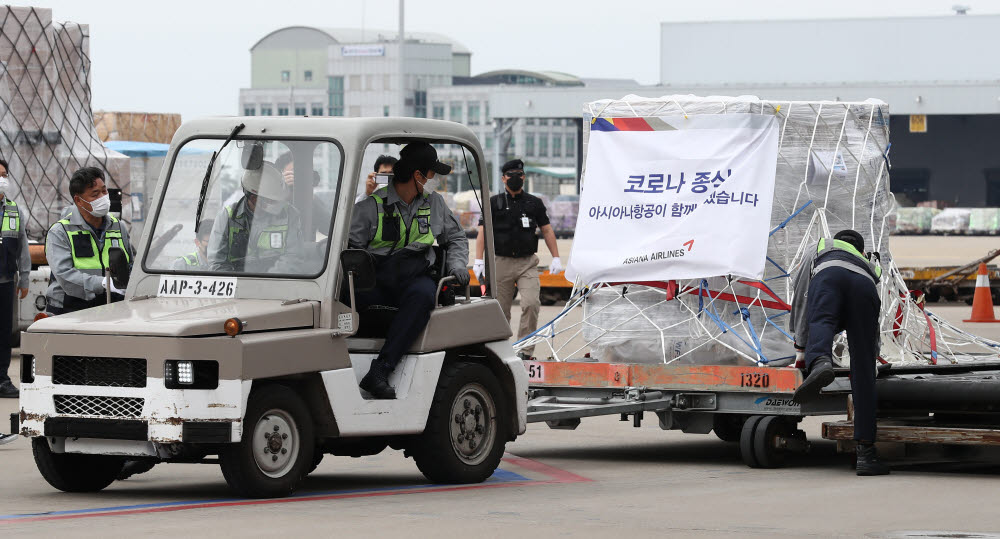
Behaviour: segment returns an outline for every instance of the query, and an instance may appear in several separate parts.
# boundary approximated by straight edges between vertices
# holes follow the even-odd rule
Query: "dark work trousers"
[[[851,362],[851,383],[854,406],[855,440],[874,442],[876,431],[876,412],[875,365],[879,344],[879,327],[880,299],[876,288],[871,279],[844,268],[834,267],[822,270],[812,278],[808,291],[807,317],[809,326],[809,335],[806,347],[806,363],[808,368],[820,356],[832,357],[833,338],[841,331],[846,330]]]
[[[398,311],[388,327],[385,342],[376,360],[387,376],[397,365],[418,336],[425,328],[435,304],[436,283],[428,276],[418,276],[398,285],[395,283],[379,284],[374,289],[355,293],[359,312],[371,305],[380,305],[397,307]]]
[[[11,357],[11,340],[14,324],[13,314],[15,291],[15,281],[0,283],[0,384],[11,381],[8,373]]]

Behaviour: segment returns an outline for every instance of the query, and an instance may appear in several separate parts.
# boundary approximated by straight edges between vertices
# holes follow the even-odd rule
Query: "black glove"
[[[467,268],[461,267],[459,268],[451,269],[450,275],[455,277],[457,280],[457,287],[462,288],[466,287],[470,281],[470,275]]]

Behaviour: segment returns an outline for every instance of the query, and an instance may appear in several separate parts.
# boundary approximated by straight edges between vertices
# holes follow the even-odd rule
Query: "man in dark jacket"
[[[875,363],[879,347],[879,317],[881,305],[877,287],[882,271],[872,255],[864,255],[864,238],[855,230],[842,230],[831,239],[825,237],[819,241],[811,257],[805,259],[795,278],[790,328],[795,335],[795,348],[800,351],[804,350],[807,376],[794,393],[793,400],[800,403],[809,402],[817,398],[822,388],[830,384],[835,378],[831,357],[834,337],[846,329],[851,361],[851,382],[855,413],[854,418],[858,475],[882,475],[890,473],[888,467],[877,459],[874,443],[876,434],[876,414]]]

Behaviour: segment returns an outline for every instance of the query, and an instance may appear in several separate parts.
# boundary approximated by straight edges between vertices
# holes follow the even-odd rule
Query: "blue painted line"
[[[241,498],[223,498],[219,499],[167,502],[71,510],[9,515],[0,515],[0,521],[6,521],[44,516],[74,515],[169,507],[177,507],[208,504],[241,502],[248,500]],[[349,494],[359,494],[377,492],[398,491],[402,492],[407,490],[433,488],[440,485],[428,484],[379,487],[318,492],[309,492],[294,494],[290,498],[306,499],[314,497]],[[497,469],[491,477],[487,479],[485,483],[502,483],[524,481],[533,481],[521,475],[507,470]]]

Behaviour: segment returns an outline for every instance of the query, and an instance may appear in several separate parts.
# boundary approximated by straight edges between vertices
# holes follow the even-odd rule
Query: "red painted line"
[[[531,485],[559,484],[592,481],[591,480],[564,470],[506,453],[504,460],[523,468],[549,476],[550,480],[535,480],[442,487],[433,487],[395,491],[336,494],[310,497],[306,496],[300,497],[257,500],[247,500],[232,502],[219,502],[118,511],[87,513],[68,515],[56,515],[18,518],[0,522],[1,523],[19,523],[130,515],[159,513],[200,509],[277,504],[388,496],[427,493],[447,492]]]
[[[565,470],[553,467],[540,462],[520,457],[507,453],[503,459],[517,466],[542,474],[547,475],[554,480],[549,483],[561,483],[590,482],[592,480]]]

